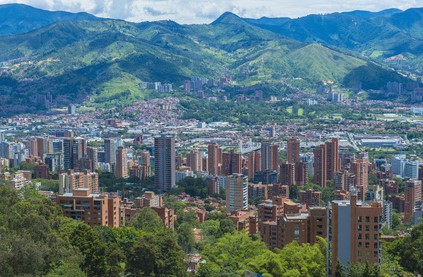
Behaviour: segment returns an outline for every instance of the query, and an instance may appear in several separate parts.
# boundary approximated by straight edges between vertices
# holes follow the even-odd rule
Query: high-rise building
[[[161,192],[165,192],[175,187],[176,185],[176,180],[175,157],[175,138],[163,135],[154,139],[154,159],[155,167],[154,169],[155,173],[155,177],[154,179],[156,188]]]
[[[422,183],[420,180],[412,179],[411,179],[406,182],[406,184],[404,189],[405,195],[404,220],[405,223],[409,223],[412,220],[413,216],[414,208],[417,202],[422,200]]]
[[[213,142],[208,145],[208,165],[209,173],[212,175],[219,175],[219,164],[222,159],[223,158],[219,157],[221,154],[221,150],[218,146],[217,143]]]
[[[64,163],[64,170],[68,170],[73,169],[73,162],[72,158],[73,148],[73,138],[63,139],[63,145]]]
[[[48,153],[48,138],[36,138],[37,144],[37,154],[36,156],[41,158],[42,159],[44,158],[44,154]]]
[[[345,176],[346,172],[344,171],[340,171],[335,174],[333,182],[334,189],[342,191],[343,190],[345,190]]]
[[[354,181],[354,186],[356,187],[358,194],[358,199],[361,200],[365,200],[365,195],[368,189],[368,161],[364,160],[355,160],[353,163],[353,172],[355,176]]]
[[[234,174],[226,177],[226,204],[227,212],[231,212],[239,210],[248,210],[248,179],[246,176],[239,174]]]
[[[418,180],[422,181],[423,184],[423,164],[420,164],[418,170]]]
[[[418,179],[419,175],[419,163],[415,161],[409,161],[407,160],[404,165],[404,168],[403,177],[413,179]]]
[[[115,176],[118,178],[128,178],[128,168],[127,149],[122,147],[119,147],[117,151],[116,149],[116,157]]]
[[[75,169],[77,164],[79,160],[87,156],[87,144],[85,139],[79,138],[66,138],[68,139],[64,139],[63,143],[64,165],[64,169],[67,170],[71,169]]]
[[[271,143],[269,142],[262,142],[261,145],[261,165],[262,171],[269,170],[271,169]]]
[[[313,151],[314,155],[314,183],[322,187],[326,187],[326,181],[327,181],[326,177],[327,171],[326,166],[327,168],[326,159],[326,145],[324,144],[319,146],[318,147],[317,145]]]
[[[0,143],[5,141],[5,135],[4,131],[0,131]]]
[[[295,181],[296,185],[304,185],[308,183],[308,164],[300,161],[295,163]]]
[[[242,172],[242,157],[240,153],[236,153],[236,152],[232,150],[228,152],[224,152],[222,158],[222,162],[221,173],[224,175],[241,174]]]
[[[330,141],[325,143],[326,147],[326,179],[329,180],[333,180],[335,173],[340,171],[339,147],[339,140],[338,138],[334,138]]]
[[[391,169],[393,174],[397,176],[402,176],[404,171],[405,162],[406,156],[404,155],[398,155],[391,158]]]
[[[99,160],[98,159],[98,148],[96,147],[87,147],[87,154],[88,160],[89,160],[91,164],[90,169],[91,171],[95,171],[96,167],[97,168]]]
[[[279,183],[282,185],[286,185],[291,186],[295,185],[295,165],[296,164],[292,163],[285,162],[280,165],[280,178]]]
[[[198,150],[192,150],[187,156],[187,164],[193,172],[198,172],[202,171],[203,165],[203,161],[202,152]]]
[[[247,155],[247,161],[248,177],[249,179],[253,179],[254,178],[254,174],[256,170],[255,169],[255,151],[251,152]]]
[[[287,159],[288,163],[296,163],[300,161],[300,140],[296,138],[289,138],[287,142]]]
[[[367,262],[371,265],[380,263],[381,253],[381,242],[380,238],[381,232],[382,214],[383,210],[381,202],[371,202],[367,204],[357,200],[356,193],[352,190],[350,200],[336,200],[332,202],[331,222],[331,248],[332,252],[331,259],[331,276],[333,276],[336,268],[338,260],[342,266],[347,266],[351,264],[359,262],[363,263]]]
[[[278,168],[278,145],[274,144],[272,144],[270,148],[270,169],[273,170],[277,170]]]
[[[64,155],[61,153],[55,153],[53,154],[46,154],[44,161],[48,166],[50,171],[55,172],[57,172],[63,169],[64,169]]]
[[[392,227],[392,212],[393,206],[391,201],[383,201],[383,213],[382,220],[383,224],[387,229],[391,229]]]
[[[114,139],[112,139],[108,138],[104,140],[105,161],[105,163],[114,164],[116,163],[116,149],[117,151],[116,143]]]

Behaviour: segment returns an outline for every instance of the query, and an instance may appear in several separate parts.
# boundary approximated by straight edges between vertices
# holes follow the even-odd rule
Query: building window
[[[370,240],[370,234],[366,233],[365,235],[365,239],[368,240]]]
[[[358,222],[361,223],[362,221],[362,217],[360,215],[358,218]]]
[[[365,217],[365,222],[368,223],[370,222],[370,217],[368,216]]]
[[[370,231],[370,226],[368,225],[366,225],[365,228],[366,231]]]

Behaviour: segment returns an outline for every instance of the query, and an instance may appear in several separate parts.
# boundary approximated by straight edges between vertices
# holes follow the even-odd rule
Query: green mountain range
[[[267,18],[255,20],[248,19],[249,23],[296,40],[308,43],[320,43],[327,46],[351,50],[365,57],[394,66],[400,69],[409,70],[423,76],[423,69],[421,65],[423,61],[423,8],[414,8],[404,11],[391,9],[375,13],[364,11],[318,15],[310,15],[296,19],[278,18],[273,19]]]
[[[66,21],[84,20],[89,21],[96,20],[100,20],[99,18],[87,13],[71,13],[59,11],[53,12],[39,9],[29,6],[21,4],[7,4],[3,5],[0,5],[0,35],[9,35],[28,32],[53,23],[61,21]]]
[[[0,6],[0,12],[8,16],[0,17],[0,27],[16,19],[10,9],[31,20],[22,19],[20,25],[26,27],[12,27],[0,39],[0,113],[36,111],[51,99],[56,106],[89,101],[102,105],[113,105],[119,102],[141,99],[149,92],[140,89],[140,81],[158,81],[179,86],[191,76],[202,76],[215,79],[226,73],[230,73],[239,86],[267,82],[280,82],[299,78],[312,89],[323,82],[332,82],[337,85],[354,88],[360,81],[364,89],[380,89],[389,81],[408,81],[405,77],[388,68],[350,52],[341,51],[322,40],[310,40],[311,34],[299,37],[282,32],[286,23],[295,26],[291,19],[264,19],[256,20],[244,19],[227,12],[210,25],[180,25],[171,21],[132,23],[119,20],[98,19],[89,15],[67,14],[61,17],[54,13],[34,9],[36,13],[47,13],[38,21],[36,15],[28,16],[28,6],[16,5]],[[344,42],[349,45],[364,43],[362,38],[358,37],[354,42]],[[407,27],[411,33],[417,28],[413,25]],[[359,18],[374,18],[382,17],[366,15]],[[404,24],[398,19],[397,25]],[[392,12],[393,16],[400,14]],[[363,29],[368,27],[363,23]]]

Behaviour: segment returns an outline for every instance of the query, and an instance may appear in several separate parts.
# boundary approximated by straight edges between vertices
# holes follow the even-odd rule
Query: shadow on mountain
[[[406,82],[410,80],[396,73],[395,71],[382,68],[373,63],[370,62],[365,65],[356,68],[347,74],[344,78],[342,83],[344,87],[352,88],[356,88],[359,83],[361,82],[362,89],[366,90],[371,89],[377,90],[385,87],[387,82]]]

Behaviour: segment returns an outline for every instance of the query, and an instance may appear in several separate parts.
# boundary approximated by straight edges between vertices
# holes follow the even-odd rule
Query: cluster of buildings
[[[76,137],[74,132],[56,128],[47,136],[33,136],[20,140],[7,141],[4,132],[0,132],[0,170],[4,179],[8,180],[11,186],[20,188],[30,181],[32,177],[59,180],[59,194],[49,196],[61,206],[65,215],[88,224],[114,227],[127,225],[142,207],[150,207],[158,213],[167,227],[173,228],[176,217],[173,210],[164,207],[162,197],[151,192],[145,192],[144,196],[132,200],[124,199],[117,193],[101,193],[97,170],[109,171],[119,178],[137,177],[141,180],[154,175],[154,183],[158,193],[166,193],[176,187],[177,181],[188,176],[205,178],[209,195],[219,194],[224,188],[226,196],[225,204],[229,218],[233,220],[239,230],[245,230],[251,234],[259,234],[270,249],[280,248],[293,241],[304,243],[315,243],[318,236],[329,239],[333,258],[339,259],[343,265],[357,261],[380,262],[381,228],[391,228],[393,209],[403,213],[403,222],[409,224],[417,223],[423,215],[422,187],[423,173],[422,165],[403,156],[395,156],[391,159],[375,159],[371,161],[365,153],[353,154],[350,147],[342,147],[340,138],[332,138],[324,142],[309,129],[303,133],[314,141],[291,137],[284,145],[277,143],[279,134],[286,134],[301,126],[263,126],[257,133],[247,129],[244,133],[251,137],[258,133],[261,143],[243,143],[249,147],[238,146],[233,141],[245,141],[240,132],[216,131],[213,138],[180,140],[177,126],[180,122],[174,120],[167,130],[168,135],[160,135],[160,126],[150,127],[150,135],[145,135],[147,127],[131,131],[131,140],[110,134],[92,144],[89,136]],[[321,191],[302,188],[311,182],[321,187],[335,191],[335,200],[324,203]],[[24,161],[37,164],[33,171],[18,171],[11,174],[8,169],[18,167]],[[106,119],[106,129],[111,132],[123,129],[124,123]],[[199,222],[204,221],[206,214],[205,210],[195,210]],[[377,184],[369,184],[369,174],[377,175]],[[199,127],[196,123],[196,128],[207,133],[212,125]],[[395,177],[403,178],[405,185],[403,189]],[[290,193],[294,189],[299,192],[294,200]],[[159,112],[169,115],[171,113],[160,108]],[[305,148],[312,151],[300,153]],[[129,109],[123,113],[134,113]]]
[[[214,81],[215,80],[210,80],[204,77],[193,76],[190,80],[186,80],[184,84],[184,90],[187,92],[192,92],[194,93],[203,92],[205,87],[206,86],[210,88],[214,88],[217,87],[218,89],[222,89],[228,86],[232,85],[232,79],[230,75],[223,75],[219,80],[218,82]]]
[[[142,89],[154,90],[161,93],[168,93],[173,91],[173,87],[172,84],[166,83],[167,84],[163,84],[160,82],[140,82],[140,84],[139,84]]]

